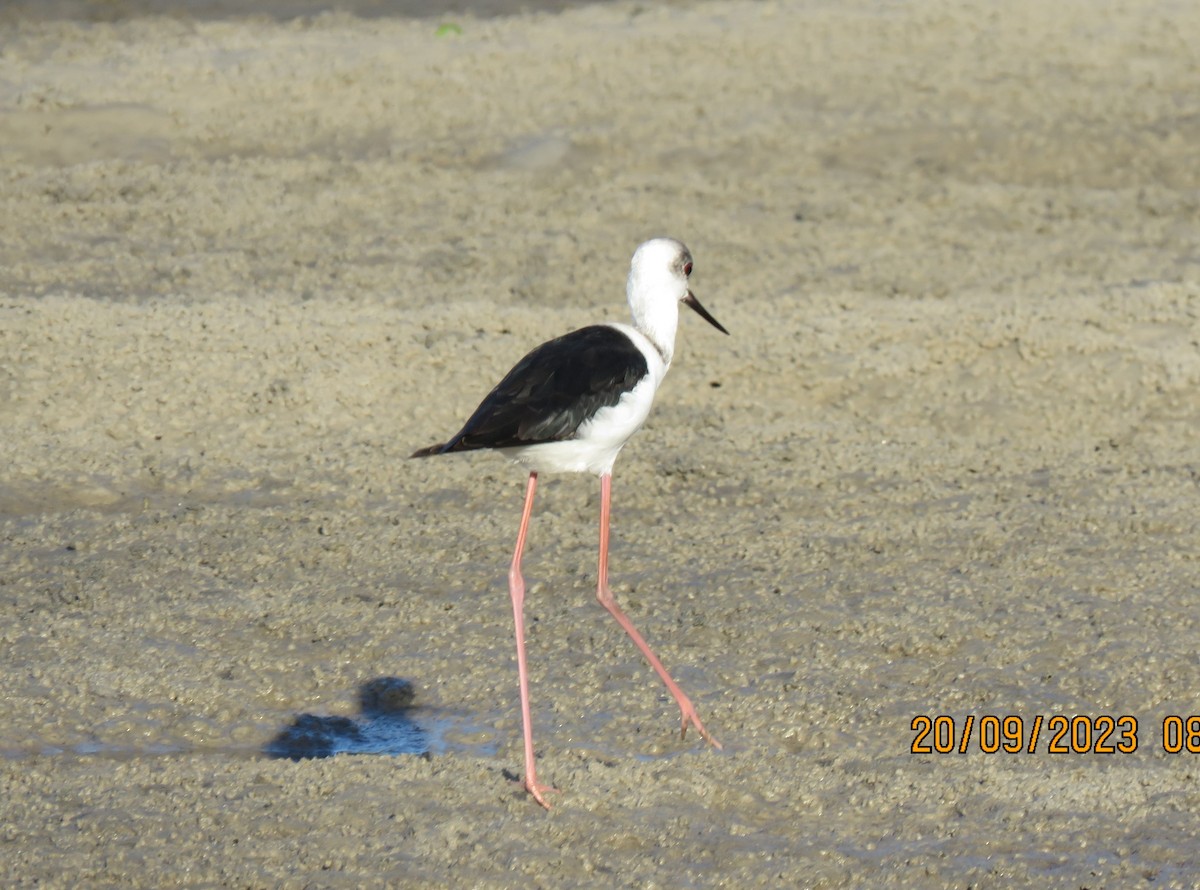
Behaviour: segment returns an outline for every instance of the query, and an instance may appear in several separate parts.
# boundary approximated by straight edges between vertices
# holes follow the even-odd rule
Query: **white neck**
[[[661,272],[655,274],[635,267],[630,273],[627,285],[627,295],[635,328],[645,335],[656,348],[666,365],[671,364],[679,315],[678,308],[680,299],[686,295],[686,283],[677,277]]]

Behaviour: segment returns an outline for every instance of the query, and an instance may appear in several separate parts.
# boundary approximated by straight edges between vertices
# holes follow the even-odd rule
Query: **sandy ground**
[[[135,18],[105,25],[5,17],[0,35],[0,873],[6,886],[73,886],[1192,887],[1200,878],[1200,755],[1187,753],[1187,716],[1200,713],[1197,643],[1200,330],[1200,17],[1185,4],[1068,2],[613,4],[486,20],[456,16],[462,34],[434,35],[438,20]],[[656,233],[683,238],[696,256],[695,291],[732,337],[684,313],[675,363],[650,421],[616,464],[613,586],[726,749],[679,740],[674,705],[593,597],[597,484],[587,477],[544,480],[526,566],[539,776],[561,788],[548,814],[519,791],[520,734],[505,571],[522,500],[523,472],[490,455],[408,462],[407,454],[452,432],[500,373],[536,342],[598,319],[624,319],[623,282],[631,249]],[[362,684],[387,676],[412,682],[432,754],[275,760],[262,749],[299,714],[353,715]],[[920,716],[946,716],[945,753],[912,753]],[[1007,717],[1020,753],[984,752],[986,716]],[[1054,716],[1078,719],[1053,754]]]

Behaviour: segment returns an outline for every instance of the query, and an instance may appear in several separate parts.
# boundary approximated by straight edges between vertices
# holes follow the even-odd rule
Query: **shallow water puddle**
[[[395,677],[382,677],[363,683],[359,695],[361,714],[354,717],[301,714],[264,747],[264,752],[269,756],[296,760],[345,753],[358,754],[419,755],[466,751],[484,755],[494,755],[498,746],[493,742],[470,742],[471,738],[490,738],[489,734],[459,718],[445,715],[422,717],[422,709],[413,705],[415,694],[411,682]]]
[[[116,743],[94,738],[76,742],[18,749],[0,747],[0,758],[15,760],[38,756],[102,757],[121,760],[202,752],[243,757],[264,756],[297,760],[345,754],[406,755],[436,755],[462,753],[478,756],[494,756],[499,748],[492,731],[462,714],[413,704],[414,692],[410,682],[396,677],[381,677],[364,683],[359,690],[359,713],[352,716],[301,713],[284,726],[285,718],[266,718],[282,727],[267,744],[196,745],[194,741],[159,739],[141,744]]]

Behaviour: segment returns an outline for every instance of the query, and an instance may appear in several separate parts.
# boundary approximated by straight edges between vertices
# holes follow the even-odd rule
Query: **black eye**
[[[685,276],[690,276],[692,269],[692,262],[688,262],[684,265],[683,269]]]

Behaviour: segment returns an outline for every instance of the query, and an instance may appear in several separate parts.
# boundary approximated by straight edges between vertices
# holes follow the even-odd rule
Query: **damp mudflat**
[[[4,16],[0,108],[0,770],[0,873],[6,886],[909,886],[1192,887],[1197,877],[1196,691],[1200,278],[1193,56],[1199,22],[1152,2],[1098,11],[1092,2],[974,7],[925,0],[910,4],[621,4],[440,22],[338,14],[290,19],[145,15],[101,24]],[[520,790],[521,735],[506,571],[519,518],[524,473],[491,455],[407,461],[412,450],[451,434],[499,376],[536,343],[585,324],[626,317],[622,290],[631,249],[655,234],[683,239],[696,257],[691,287],[732,336],[683,316],[674,363],[649,421],[615,465],[611,580],[618,599],[689,695],[724,750],[679,735],[677,708],[595,597],[597,480],[546,476],[540,488],[524,567],[538,779],[558,787],[548,814]]]

